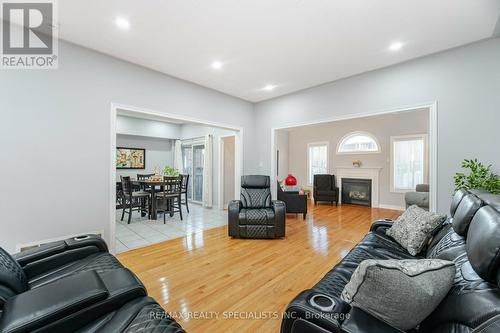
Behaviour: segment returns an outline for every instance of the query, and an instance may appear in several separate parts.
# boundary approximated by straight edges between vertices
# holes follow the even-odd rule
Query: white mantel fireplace
[[[340,167],[336,169],[336,175],[337,185],[340,191],[339,196],[339,203],[341,203],[342,197],[342,178],[369,179],[371,180],[371,207],[375,208],[379,208],[379,179],[381,167]]]

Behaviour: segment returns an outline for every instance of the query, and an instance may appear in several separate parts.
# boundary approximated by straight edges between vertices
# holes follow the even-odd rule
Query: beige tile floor
[[[127,214],[125,214],[124,221],[120,221],[121,214],[121,210],[116,210],[116,252],[119,253],[132,249],[141,247],[171,239],[182,237],[194,237],[205,230],[227,225],[227,211],[221,210],[217,208],[204,208],[196,204],[190,204],[190,211],[189,215],[183,206],[183,221],[180,220],[179,213],[172,217],[167,216],[166,224],[163,223],[163,216],[160,212],[157,220],[148,220],[147,217],[141,217],[139,212],[133,212],[131,223],[127,225]]]

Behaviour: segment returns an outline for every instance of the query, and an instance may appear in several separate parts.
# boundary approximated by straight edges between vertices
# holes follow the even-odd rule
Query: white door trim
[[[429,108],[429,174],[430,196],[430,210],[435,211],[437,207],[437,150],[437,101],[431,101],[418,104],[401,106],[382,110],[378,110],[346,115],[342,115],[326,118],[308,121],[290,123],[284,126],[273,127],[270,129],[271,141],[271,149],[270,156],[271,158],[270,169],[272,194],[275,199],[277,194],[276,181],[276,158],[275,154],[276,144],[275,136],[276,130],[282,129],[286,129],[303,126],[345,120],[360,118],[370,116],[380,115],[398,112],[410,112],[416,109]]]
[[[235,163],[238,160],[238,155],[242,154],[237,154],[238,146],[237,134],[231,134],[229,135],[225,135],[219,136],[218,140],[219,154],[219,159],[218,163],[219,167],[218,197],[219,209],[223,210],[225,208],[223,203],[224,199],[224,186],[223,182],[224,168],[223,169],[224,161],[224,138],[233,137],[235,138]],[[237,199],[237,194],[239,191],[240,186],[239,184],[241,175],[240,168],[237,168],[237,162],[235,165],[235,185],[234,198],[232,199]]]
[[[218,122],[172,113],[158,111],[140,107],[111,102],[110,105],[110,160],[109,173],[110,177],[109,184],[109,203],[110,213],[109,220],[110,226],[109,231],[109,235],[103,234],[104,238],[109,245],[110,252],[114,254],[116,246],[115,238],[116,230],[116,189],[116,119],[119,109],[125,110],[139,114],[179,120],[194,123],[232,130],[236,131],[235,154],[236,163],[235,168],[235,177],[237,177],[235,184],[239,190],[240,180],[240,176],[243,172],[243,127],[236,126],[226,123]],[[219,177],[219,189],[221,179]]]

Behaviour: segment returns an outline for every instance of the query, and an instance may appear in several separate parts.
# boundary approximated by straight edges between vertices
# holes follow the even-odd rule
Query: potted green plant
[[[170,166],[165,166],[164,171],[163,169],[163,174],[166,176],[171,176],[175,177],[179,176],[180,173],[179,170],[176,169]]]
[[[493,172],[491,164],[487,166],[475,159],[464,159],[462,162],[461,167],[469,170],[466,172],[457,172],[454,177],[455,189],[457,190],[461,188],[470,189],[482,189],[494,194],[500,194],[500,176]]]

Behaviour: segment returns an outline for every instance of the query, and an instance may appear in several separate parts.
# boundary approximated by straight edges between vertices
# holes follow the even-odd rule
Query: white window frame
[[[395,188],[394,183],[395,170],[394,169],[394,144],[396,141],[400,141],[416,139],[424,139],[424,182],[429,183],[429,151],[428,134],[414,134],[412,135],[407,135],[391,136],[390,139],[390,192],[395,193],[403,193],[410,192],[415,190],[415,188],[411,189],[399,189]]]
[[[307,178],[307,182],[308,186],[312,186],[313,185],[310,181],[312,174],[311,176],[311,171],[309,167],[310,163],[310,149],[311,147],[320,146],[326,146],[326,153],[327,157],[326,162],[326,166],[327,174],[329,171],[329,164],[330,166],[329,159],[330,159],[329,152],[330,151],[329,146],[329,142],[327,141],[323,141],[325,142],[316,142],[308,143],[307,146],[307,157],[306,162]]]
[[[381,149],[380,144],[377,138],[377,137],[370,133],[365,131],[354,131],[348,133],[342,137],[339,141],[337,145],[336,154],[341,155],[367,154],[381,153]],[[360,135],[367,136],[371,138],[375,141],[377,148],[378,149],[373,151],[369,150],[360,151],[344,152],[340,151],[341,147],[345,140],[346,140],[352,136],[357,136],[355,135]]]

